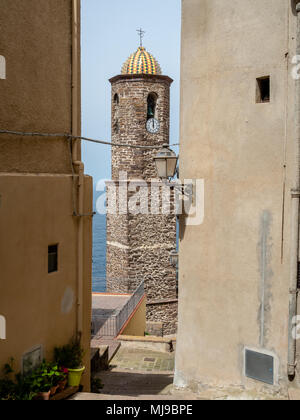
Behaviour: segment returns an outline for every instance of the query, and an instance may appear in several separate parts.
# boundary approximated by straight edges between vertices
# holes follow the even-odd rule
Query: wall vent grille
[[[254,351],[246,349],[245,352],[245,375],[250,378],[256,380],[272,385],[274,384],[274,357],[267,354],[261,353]]]

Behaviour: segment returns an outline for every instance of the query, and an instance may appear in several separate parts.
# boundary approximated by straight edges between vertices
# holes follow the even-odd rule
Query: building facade
[[[179,386],[218,386],[231,385],[260,388],[265,386],[270,390],[296,386],[298,369],[296,363],[299,349],[295,352],[296,315],[295,304],[297,293],[298,233],[297,206],[299,202],[298,140],[299,102],[298,62],[300,41],[297,20],[296,2],[276,0],[240,0],[229,2],[221,0],[183,0],[182,37],[181,174],[182,178],[203,179],[205,184],[205,213],[203,223],[192,227],[190,219],[181,219],[180,260],[180,273],[179,334],[177,342],[176,371],[175,383]]]
[[[28,137],[16,135],[0,134],[0,352],[0,368],[13,357],[15,372],[24,371],[28,363],[36,364],[44,358],[52,360],[54,347],[66,344],[77,333],[81,333],[84,350],[86,371],[83,380],[84,388],[89,391],[90,375],[91,272],[92,216],[92,179],[84,175],[79,141],[71,141],[64,137]],[[0,130],[10,130],[19,132],[62,133],[80,134],[80,2],[76,0],[18,0],[14,1],[0,0],[1,15],[0,64],[0,95],[1,99]]]
[[[174,199],[170,199],[170,209],[164,212],[162,202],[159,198],[163,187],[157,176],[153,158],[157,148],[147,149],[128,147],[112,147],[112,182],[107,182],[108,192],[113,188],[116,199],[116,209],[109,208],[107,218],[107,290],[111,292],[125,293],[134,291],[144,279],[147,298],[147,321],[162,321],[165,334],[176,331],[177,310],[176,272],[169,259],[170,251],[176,248],[176,217],[174,213]],[[161,74],[160,66],[153,56],[142,46],[123,65],[122,73],[110,80],[112,87],[112,142],[132,146],[160,147],[164,144],[169,144],[170,86],[173,80]],[[155,208],[153,196],[157,199]]]

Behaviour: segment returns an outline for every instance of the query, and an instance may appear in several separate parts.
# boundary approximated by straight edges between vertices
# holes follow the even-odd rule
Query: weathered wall
[[[280,386],[287,383],[287,366],[290,224],[290,208],[291,170],[294,163],[293,154],[294,82],[290,75],[290,64],[294,51],[295,19],[289,1],[273,0],[234,0],[228,3],[221,0],[183,0],[181,120],[181,175],[183,179],[196,178],[205,180],[205,217],[202,226],[191,226],[181,223],[179,296],[179,332],[176,361],[176,384],[184,386],[194,383],[208,384],[260,386],[260,383],[245,378],[243,374],[243,351],[245,346],[273,351],[279,359]],[[256,77],[271,76],[271,103],[256,103]]]
[[[5,0],[0,0],[1,15],[0,20],[1,33],[0,46],[0,54],[6,58],[6,80],[1,81],[0,86],[1,107],[0,120],[0,128],[17,131],[31,131],[55,133],[70,133],[72,128],[71,100],[72,72],[71,59],[72,31],[71,22],[72,2],[68,0],[46,0],[42,2],[37,0],[16,0],[12,2]],[[0,171],[6,171],[40,173],[71,173],[70,161],[67,141],[59,139],[22,138],[10,136],[6,137],[0,136]]]
[[[160,321],[162,324],[162,332],[163,336],[173,334],[177,332],[178,312],[178,299],[174,298],[172,299],[164,299],[160,300],[156,299],[153,302],[149,301],[147,307],[147,320],[156,322]]]
[[[61,138],[18,137],[0,134],[0,315],[6,318],[7,335],[4,340],[0,340],[0,367],[13,356],[16,370],[21,369],[22,356],[34,347],[42,346],[44,357],[51,358],[54,346],[66,344],[76,331],[77,320],[76,309],[79,260],[78,243],[79,218],[73,216],[73,190],[77,204],[77,178],[72,182],[71,158],[68,142]],[[0,25],[1,29],[0,54],[6,60],[6,76],[0,80],[1,109],[0,114],[0,129],[35,132],[68,133],[80,134],[80,66],[75,66],[75,57],[80,58],[80,20],[78,15],[77,48],[75,44],[75,30],[72,38],[74,16],[72,10],[75,4],[78,8],[81,1],[63,0],[18,0],[12,1],[0,0]],[[86,217],[83,222],[83,334],[82,341],[85,351],[86,372],[83,381],[85,389],[89,390],[90,368],[91,276],[91,260],[92,228],[91,217]],[[48,245],[59,244],[58,273],[48,274]],[[90,214],[92,210],[92,180],[87,176],[84,181],[84,214]],[[76,158],[80,160],[80,143]]]
[[[43,356],[52,360],[54,346],[65,345],[76,332],[77,266],[77,220],[72,216],[73,208],[71,191],[72,181],[71,176],[54,175],[50,176],[29,175],[25,176],[14,174],[8,175],[0,174],[1,205],[0,210],[0,255],[1,277],[0,312],[6,319],[7,333],[6,340],[0,340],[0,367],[14,357],[16,370],[21,369],[21,361],[23,354],[38,346],[42,346]],[[85,362],[87,369],[89,365],[90,319],[91,315],[91,252],[90,245],[92,241],[91,219],[86,219],[84,233],[84,330],[83,343],[86,349]],[[48,248],[49,244],[59,244],[58,269],[56,273],[48,274]],[[87,177],[85,181],[86,199],[85,212],[91,212],[90,198],[92,191],[92,179]]]

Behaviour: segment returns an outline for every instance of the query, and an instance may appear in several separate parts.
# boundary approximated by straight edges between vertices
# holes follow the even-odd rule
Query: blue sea
[[[93,292],[106,292],[106,216],[102,215],[96,214],[93,219],[93,281],[92,288]]]

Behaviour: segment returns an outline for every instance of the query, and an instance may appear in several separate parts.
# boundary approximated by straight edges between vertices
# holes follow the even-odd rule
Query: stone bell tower
[[[107,183],[107,188],[114,186],[117,205],[116,212],[107,214],[107,291],[120,293],[133,292],[144,279],[147,298],[147,321],[163,322],[163,334],[175,333],[177,318],[177,303],[176,270],[170,263],[169,258],[170,251],[176,248],[176,217],[174,213],[174,203],[172,198],[169,212],[165,210],[160,202],[161,190],[165,188],[157,176],[153,158],[158,149],[148,149],[124,147],[112,147],[112,181]],[[173,80],[167,76],[163,76],[158,61],[141,45],[135,53],[130,56],[123,66],[121,74],[110,79],[112,87],[112,143],[136,146],[161,146],[169,141],[170,86]]]

